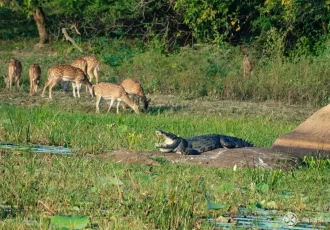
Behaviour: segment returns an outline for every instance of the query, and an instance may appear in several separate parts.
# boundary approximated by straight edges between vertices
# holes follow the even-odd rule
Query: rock
[[[293,157],[301,158],[306,155],[313,155],[320,152],[328,154],[330,153],[330,105],[328,105],[315,112],[314,114],[292,131],[286,134],[279,137],[274,143],[271,148],[271,149],[276,151],[289,153]]]

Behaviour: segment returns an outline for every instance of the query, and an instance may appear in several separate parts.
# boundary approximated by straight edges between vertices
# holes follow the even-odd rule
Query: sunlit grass
[[[259,207],[264,210],[275,209],[282,212],[291,211],[302,217],[329,212],[329,162],[308,158],[304,159],[307,167],[302,167],[292,172],[251,168],[236,170],[171,164],[163,159],[156,159],[162,165],[156,166],[116,163],[110,159],[91,158],[84,154],[98,154],[119,149],[127,149],[133,151],[156,151],[155,144],[158,140],[154,133],[157,128],[185,137],[210,133],[227,134],[245,139],[259,147],[270,147],[279,136],[294,129],[318,108],[268,102],[259,104],[246,102],[213,100],[218,96],[234,99],[247,99],[254,96],[255,100],[283,100],[288,103],[305,102],[316,105],[327,101],[325,89],[319,90],[313,100],[314,91],[320,83],[309,85],[311,71],[317,67],[304,65],[300,72],[304,77],[300,83],[297,73],[292,81],[283,74],[281,79],[268,79],[278,73],[295,74],[294,67],[288,70],[286,65],[277,70],[274,63],[274,72],[268,73],[269,69],[261,67],[258,75],[242,81],[239,74],[240,58],[235,50],[223,53],[210,47],[184,51],[179,55],[165,56],[147,52],[114,69],[110,65],[101,64],[101,81],[120,80],[125,77],[136,77],[144,83],[147,92],[177,94],[173,97],[147,95],[153,99],[149,111],[138,116],[129,110],[117,115],[113,110],[106,114],[106,104],[101,104],[101,114],[95,114],[95,101],[84,93],[80,99],[73,98],[71,92],[64,94],[56,88],[53,101],[40,97],[40,93],[32,97],[28,97],[27,70],[29,65],[36,62],[42,65],[41,88],[47,77],[46,72],[50,65],[68,63],[81,54],[74,51],[69,44],[58,42],[54,49],[45,46],[45,50],[30,51],[34,41],[26,41],[15,48],[12,44],[0,52],[0,74],[6,75],[9,56],[18,57],[23,63],[22,89],[16,91],[0,90],[0,143],[57,145],[71,147],[77,156],[63,156],[0,151],[0,229],[48,229],[52,216],[77,214],[89,217],[90,222],[87,228],[115,229],[213,229],[213,225],[204,221],[208,216],[216,218],[225,214],[232,214],[235,209],[242,207],[254,214]],[[295,89],[303,85],[307,89],[304,98],[298,98]],[[205,95],[206,90],[211,97],[204,97],[194,100],[187,99]],[[317,72],[319,76],[324,76],[325,67]],[[205,76],[212,79],[204,86]],[[289,90],[294,82],[298,86]],[[228,87],[220,95],[223,86]]]

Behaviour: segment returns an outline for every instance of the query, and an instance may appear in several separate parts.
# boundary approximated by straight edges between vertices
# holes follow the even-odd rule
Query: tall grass
[[[86,53],[82,54],[74,49],[68,43],[58,42],[39,50],[33,50],[33,44],[37,41],[29,40],[16,42],[13,50],[12,42],[4,41],[1,47],[3,51],[0,55],[0,75],[7,75],[7,65],[9,58],[13,56],[21,60],[23,65],[23,76],[22,81],[24,90],[27,90],[28,80],[28,67],[34,63],[40,63],[42,70],[41,84],[45,82],[47,78],[46,74],[49,67],[58,64],[70,64],[75,57],[88,54],[92,52],[101,59],[101,67],[100,80],[119,83],[125,78],[130,77],[140,80],[147,93],[179,94],[189,99],[206,96],[229,100],[278,101],[290,104],[307,104],[321,107],[329,102],[329,85],[327,78],[330,71],[329,64],[329,56],[325,54],[318,57],[309,57],[301,56],[288,58],[277,54],[273,56],[259,54],[252,50],[251,55],[254,66],[254,70],[250,76],[243,78],[241,65],[243,56],[237,47],[218,47],[207,44],[202,44],[191,47],[184,47],[176,52],[164,54],[156,50],[150,50],[136,41],[128,43],[121,40],[110,41],[101,38],[93,40],[89,43],[81,43]]]

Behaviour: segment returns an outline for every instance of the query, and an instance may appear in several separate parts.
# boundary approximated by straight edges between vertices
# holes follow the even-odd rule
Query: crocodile
[[[156,144],[156,146],[160,151],[165,153],[170,152],[175,152],[179,154],[190,155],[198,155],[204,152],[219,148],[235,148],[248,147],[252,147],[254,145],[242,139],[235,137],[218,134],[210,134],[198,136],[194,136],[189,138],[185,138],[179,137],[172,133],[167,132],[160,130],[156,130],[156,135],[160,138],[165,138],[164,142]]]

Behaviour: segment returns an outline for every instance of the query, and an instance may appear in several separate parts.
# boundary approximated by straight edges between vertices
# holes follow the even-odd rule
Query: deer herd
[[[109,101],[108,113],[116,100],[117,102],[117,113],[119,113],[119,106],[122,101],[125,109],[127,104],[133,109],[135,113],[139,114],[139,108],[140,100],[142,100],[144,109],[147,110],[150,100],[146,98],[142,85],[138,81],[128,78],[123,81],[120,85],[106,82],[98,82],[99,61],[94,56],[87,56],[78,58],[72,61],[71,65],[57,65],[50,67],[47,74],[48,78],[42,90],[41,96],[44,97],[47,87],[49,91],[49,98],[52,99],[52,90],[60,81],[64,88],[67,88],[67,83],[72,82],[73,97],[80,97],[80,90],[83,82],[86,86],[86,91],[88,90],[91,96],[96,98],[96,112],[99,113],[99,104],[102,98],[107,101]],[[22,64],[18,59],[11,58],[8,65],[8,76],[3,77],[7,89],[11,89],[13,85],[19,88],[19,82],[22,72]],[[29,67],[30,91],[30,95],[37,93],[41,75],[41,69],[38,64],[34,64]],[[95,78],[95,84],[92,83],[94,76]]]

